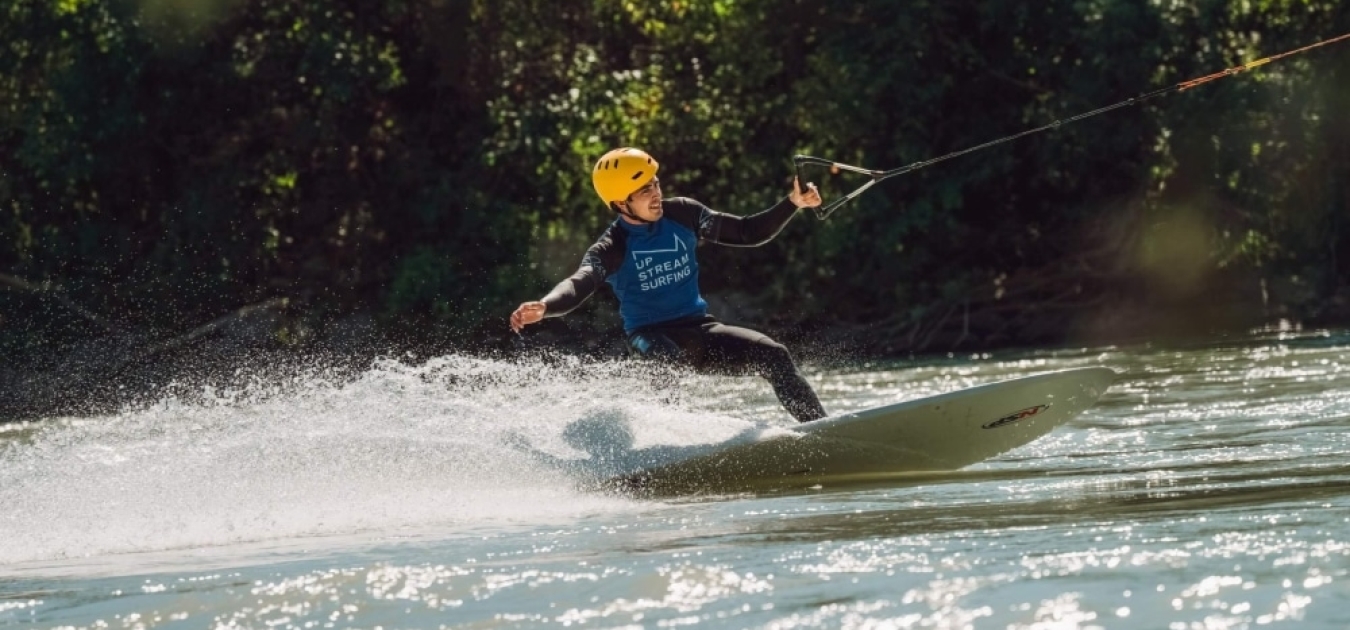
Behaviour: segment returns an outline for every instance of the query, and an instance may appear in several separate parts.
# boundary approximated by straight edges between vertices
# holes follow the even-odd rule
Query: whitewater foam
[[[0,435],[0,565],[124,553],[221,546],[276,539],[557,519],[643,508],[631,499],[585,490],[588,481],[699,452],[724,441],[755,439],[775,428],[682,400],[680,389],[662,388],[650,367],[567,358],[506,361],[446,355],[418,365],[383,360],[353,378],[334,378],[317,371],[228,390],[203,390],[114,415],[88,419],[54,419],[39,423],[21,437]]]

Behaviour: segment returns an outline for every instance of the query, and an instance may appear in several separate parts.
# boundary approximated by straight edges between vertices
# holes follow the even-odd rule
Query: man
[[[524,302],[511,314],[510,325],[515,332],[546,317],[557,317],[572,311],[597,290],[602,281],[609,283],[618,297],[623,324],[631,349],[643,357],[679,361],[703,372],[734,374],[756,373],[769,380],[782,405],[799,421],[806,422],[827,416],[819,400],[784,346],[756,331],[723,324],[707,313],[707,305],[698,288],[698,264],[694,250],[700,241],[737,246],[758,246],[774,238],[801,208],[819,206],[822,198],[813,184],[803,192],[795,179],[791,194],[766,211],[745,218],[719,213],[689,198],[663,199],[657,172],[660,166],[649,154],[634,148],[619,148],[604,155],[594,166],[592,177],[597,194],[618,217],[585,253],[578,270],[539,301]]]

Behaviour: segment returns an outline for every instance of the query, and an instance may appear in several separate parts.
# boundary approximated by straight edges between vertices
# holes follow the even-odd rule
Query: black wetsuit
[[[738,375],[755,372],[770,381],[782,405],[801,422],[826,416],[818,398],[796,366],[788,350],[762,333],[721,323],[707,313],[707,305],[698,290],[698,264],[692,250],[702,241],[735,246],[758,246],[774,238],[798,211],[786,198],[767,211],[747,217],[719,213],[690,198],[673,198],[662,201],[663,217],[653,223],[635,225],[617,218],[587,251],[578,270],[544,297],[547,317],[561,316],[575,309],[607,281],[620,300],[620,311],[632,350],[644,357],[676,359],[704,372]]]

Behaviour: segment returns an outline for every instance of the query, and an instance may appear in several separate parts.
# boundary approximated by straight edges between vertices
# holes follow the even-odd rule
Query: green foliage
[[[283,295],[302,309],[381,312],[389,321],[434,321],[464,332],[497,326],[515,302],[536,297],[571,270],[610,217],[590,190],[589,165],[613,146],[640,145],[661,158],[666,195],[692,196],[724,211],[745,215],[771,205],[789,190],[793,152],[881,168],[900,166],[971,146],[1350,30],[1350,10],[1336,1],[1154,4],[1111,0],[1024,2],[920,2],[537,0],[258,1],[12,0],[0,14],[0,269],[33,282],[53,281],[86,307],[132,327],[178,329],[248,303]],[[802,217],[765,248],[703,251],[705,291],[750,297],[787,323],[852,321],[914,326],[958,304],[1038,309],[1077,285],[1101,297],[1129,287],[1145,293],[1158,269],[1185,263],[1198,284],[1211,272],[1312,277],[1324,296],[1343,289],[1350,269],[1350,122],[1350,45],[1312,52],[1161,99],[929,167],[879,186],[823,223]],[[9,347],[93,334],[78,318],[55,318]],[[807,173],[830,197],[861,182],[817,169]],[[34,297],[8,296],[6,322],[34,309]],[[1184,240],[1157,226],[1186,225]]]

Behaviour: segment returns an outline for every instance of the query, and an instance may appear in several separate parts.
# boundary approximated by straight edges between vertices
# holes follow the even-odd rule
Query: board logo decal
[[[982,425],[982,429],[992,429],[1007,425],[1029,417],[1034,416],[1049,408],[1050,404],[1043,404],[1024,409],[1007,415],[986,424]]]

